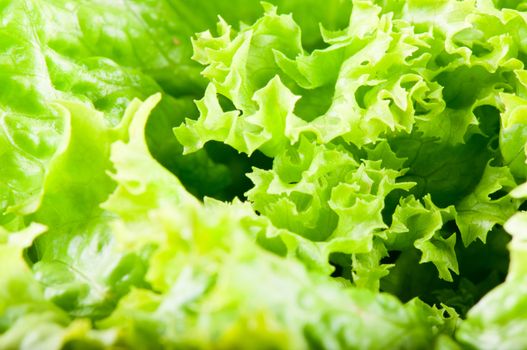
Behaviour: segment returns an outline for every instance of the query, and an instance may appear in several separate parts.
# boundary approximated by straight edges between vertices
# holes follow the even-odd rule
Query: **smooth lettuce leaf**
[[[524,313],[526,301],[524,290],[526,284],[525,263],[526,250],[525,245],[525,234],[527,230],[527,217],[525,212],[519,212],[506,222],[505,228],[512,236],[512,240],[509,246],[511,257],[511,263],[507,280],[488,294],[473,308],[469,312],[466,320],[460,327],[457,337],[461,343],[474,348],[489,349],[498,346],[505,349],[512,349],[524,347],[526,343],[523,331],[527,324],[527,319]]]
[[[200,94],[205,84],[199,73],[199,66],[190,60],[192,53],[190,37],[194,32],[208,27],[214,22],[193,23],[185,11],[176,6],[176,1],[133,1],[110,3],[104,1],[82,2],[75,4],[61,0],[38,1],[26,0],[21,1],[5,1],[2,5],[3,28],[0,34],[2,48],[1,79],[2,91],[0,95],[2,130],[0,134],[1,155],[0,183],[1,223],[16,228],[21,226],[20,216],[33,212],[36,208],[50,161],[58,151],[67,136],[62,115],[54,106],[55,100],[80,101],[104,113],[104,118],[114,125],[118,124],[128,104],[135,98],[145,98],[157,92],[166,92],[147,128],[149,143],[157,159],[190,183],[196,194],[205,190],[196,188],[201,181],[205,189],[210,181],[202,175],[199,182],[184,173],[191,166],[212,168],[221,178],[228,179],[227,169],[217,166],[204,154],[200,157],[182,157],[180,146],[170,130],[187,116],[193,114],[192,97]],[[218,4],[209,3],[207,13],[214,13]]]
[[[127,137],[128,124],[136,112],[133,103],[127,110],[121,124],[113,128],[104,118],[103,114],[76,102],[63,102],[60,107],[65,115],[68,139],[51,162],[44,184],[44,194],[38,209],[32,216],[32,220],[45,224],[48,228],[47,232],[39,237],[32,246],[31,257],[35,277],[43,286],[46,297],[73,315],[98,318],[111,312],[118,299],[128,291],[130,285],[141,284],[146,267],[146,263],[139,254],[120,253],[115,251],[109,223],[111,219],[99,206],[116,187],[107,172],[111,169],[110,154],[110,147],[113,142]],[[85,188],[94,188],[88,192]]]
[[[61,146],[66,131],[63,114],[54,107],[54,100],[61,99],[81,101],[94,105],[98,110],[105,112],[105,118],[115,124],[119,121],[128,103],[135,97],[144,97],[162,90],[156,81],[136,68],[120,66],[111,57],[104,57],[102,44],[105,38],[91,48],[100,50],[90,50],[85,40],[87,34],[80,29],[77,16],[100,18],[97,13],[87,11],[81,6],[71,10],[64,1],[35,2],[31,1],[6,1],[2,6],[3,27],[0,39],[2,46],[2,93],[0,97],[2,104],[1,163],[5,165],[1,169],[1,211],[3,225],[16,219],[15,215],[23,215],[33,212],[36,208],[50,161]],[[173,113],[168,111],[177,105],[174,99],[167,98],[158,112],[159,119],[174,120]],[[120,21],[121,25],[126,26],[126,21]],[[64,21],[50,20],[60,18]]]
[[[9,232],[0,229],[0,259],[4,268],[0,274],[0,348],[5,349],[20,349],[27,350],[37,348],[47,350],[58,350],[72,346],[79,348],[104,349],[114,344],[117,334],[113,331],[100,331],[93,329],[90,320],[80,318],[72,320],[64,310],[47,300],[40,284],[35,278],[24,258],[24,250],[30,246],[34,239],[46,231],[46,227],[38,224],[32,224],[23,230],[16,232]]]

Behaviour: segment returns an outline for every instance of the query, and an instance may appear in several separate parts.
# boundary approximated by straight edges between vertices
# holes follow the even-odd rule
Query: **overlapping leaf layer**
[[[263,349],[506,348],[525,348],[525,243],[527,223],[522,207],[526,193],[527,98],[526,54],[527,8],[523,2],[480,0],[403,1],[391,0],[283,0],[260,4],[256,1],[139,1],[0,1],[0,247],[0,348],[4,349],[208,349],[259,348]]]

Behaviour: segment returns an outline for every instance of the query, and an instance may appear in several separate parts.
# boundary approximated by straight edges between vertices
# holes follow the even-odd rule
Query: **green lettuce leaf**
[[[294,348],[353,349],[405,348],[523,348],[525,263],[524,234],[527,228],[524,210],[527,170],[526,88],[527,18],[523,2],[492,0],[443,0],[433,3],[421,0],[318,0],[232,1],[130,0],[126,1],[6,0],[0,6],[0,167],[0,261],[5,268],[0,274],[0,349]]]
[[[4,27],[0,34],[3,51],[1,83],[3,87],[0,99],[2,106],[1,158],[2,167],[0,175],[2,185],[0,190],[2,223],[6,224],[15,219],[13,215],[23,215],[33,212],[36,208],[50,161],[61,146],[66,131],[63,114],[52,105],[58,99],[76,100],[91,104],[104,113],[104,117],[114,125],[119,121],[128,103],[135,97],[144,97],[162,90],[156,81],[135,67],[119,66],[113,58],[118,61],[119,55],[115,39],[98,35],[98,42],[90,42],[88,32],[97,28],[86,22],[101,18],[96,11],[88,11],[88,7],[81,5],[73,10],[63,1],[34,2],[30,1],[8,1],[2,4]],[[166,98],[157,113],[159,120],[166,125],[166,120],[175,120],[170,110],[176,108],[177,102],[171,98]],[[104,43],[116,51],[104,58]],[[120,42],[129,46],[135,42],[124,36]],[[144,31],[136,34],[147,36],[141,22],[136,26]],[[127,26],[127,21],[120,21],[122,26]],[[119,17],[124,12],[118,9]]]
[[[117,339],[115,330],[101,331],[93,329],[90,320],[80,318],[72,320],[64,310],[47,300],[43,290],[25,261],[24,250],[30,246],[34,239],[46,231],[46,227],[38,224],[32,224],[23,230],[16,232],[8,232],[2,229],[0,231],[0,260],[4,268],[0,274],[0,348],[5,349],[19,349],[28,350],[36,348],[47,350],[57,350],[69,347],[97,349],[105,349],[112,345]]]
[[[470,257],[484,252],[481,245],[469,246],[478,239],[484,242],[490,231],[499,232],[507,219],[516,212],[522,201],[511,198],[509,193],[524,176],[524,137],[521,114],[525,89],[522,58],[524,47],[520,35],[527,25],[522,14],[514,11],[499,11],[491,3],[463,1],[445,1],[433,6],[420,1],[355,1],[347,29],[321,31],[325,46],[309,49],[301,39],[303,29],[289,15],[281,15],[274,6],[264,4],[265,14],[252,25],[234,29],[223,20],[219,22],[217,36],[206,30],[193,40],[194,59],[205,66],[203,74],[210,82],[204,97],[196,103],[201,114],[197,120],[189,119],[173,131],[187,153],[206,148],[210,141],[220,142],[248,155],[259,150],[272,159],[272,168],[255,168],[247,175],[255,185],[246,193],[264,228],[256,236],[260,245],[281,256],[295,256],[311,269],[349,280],[355,285],[375,290],[386,288],[403,297],[406,292],[395,286],[413,269],[412,265],[432,263],[439,273],[425,293],[446,296],[444,290],[472,290],[465,294],[466,304],[455,303],[464,313],[485,292],[501,282],[502,276],[483,281],[471,266]],[[470,275],[457,277],[460,271],[470,271]],[[272,45],[259,45],[264,38]]]
[[[425,196],[422,203],[414,198],[412,195],[403,199],[400,204],[396,207],[390,229],[386,232],[387,238],[387,245],[390,250],[398,250],[402,251],[407,250],[409,245],[412,245],[422,253],[420,263],[432,262],[438,270],[440,278],[448,281],[452,281],[451,271],[459,273],[457,260],[454,248],[456,241],[456,235],[452,234],[448,237],[443,237],[441,230],[444,224],[454,218],[456,212],[453,206],[442,209],[435,206],[432,201],[430,196]]]
[[[487,233],[497,224],[503,225],[507,219],[515,213],[519,206],[519,202],[505,193],[510,192],[517,184],[507,167],[498,168],[487,166],[480,182],[476,187],[473,193],[461,200],[457,206],[458,215],[456,221],[462,236],[464,244],[467,245],[478,238],[485,242]],[[499,191],[505,194],[495,200],[489,196]]]
[[[120,301],[116,310],[110,317],[97,323],[101,328],[117,328],[123,336],[122,340],[129,348],[190,346],[196,348],[270,347],[283,349],[313,347],[378,348],[389,344],[398,347],[419,347],[434,341],[439,333],[451,334],[456,322],[455,312],[431,307],[417,300],[405,306],[391,296],[358,289],[344,289],[337,283],[320,274],[313,274],[295,259],[280,257],[263,249],[255,242],[251,233],[259,229],[257,217],[250,206],[237,201],[230,204],[208,199],[203,205],[188,195],[180,182],[149,155],[143,133],[148,112],[156,101],[152,98],[139,107],[130,127],[129,140],[113,143],[111,158],[116,170],[113,177],[118,186],[103,207],[116,215],[112,226],[121,249],[141,250],[145,247],[153,247],[146,277],[153,289],[136,288]],[[377,330],[374,335],[358,336],[371,327]]]
[[[137,254],[122,254],[115,251],[109,223],[111,219],[99,206],[116,187],[107,173],[111,169],[110,156],[110,147],[113,142],[127,137],[128,124],[136,112],[133,102],[127,110],[120,125],[113,127],[103,118],[103,114],[76,102],[63,102],[61,107],[67,121],[68,139],[51,162],[43,189],[43,196],[38,210],[31,216],[32,220],[45,224],[48,228],[47,232],[39,237],[32,246],[31,255],[35,277],[43,286],[46,297],[74,316],[99,318],[111,312],[117,301],[121,296],[127,293],[130,285],[141,284],[147,263]],[[95,188],[88,192],[86,188]]]
[[[525,241],[525,233],[527,229],[527,217],[525,212],[519,212],[506,222],[505,228],[512,236],[512,240],[509,246],[511,257],[511,263],[506,282],[494,289],[469,311],[466,321],[460,327],[457,337],[461,343],[475,348],[490,349],[497,346],[504,349],[522,348],[527,345],[523,332],[527,324],[527,319],[524,311],[527,300],[524,291],[526,283],[525,258],[526,254]]]

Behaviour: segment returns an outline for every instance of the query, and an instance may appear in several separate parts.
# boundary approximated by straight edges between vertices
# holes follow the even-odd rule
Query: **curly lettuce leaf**
[[[498,346],[517,348],[526,345],[521,337],[524,271],[522,242],[523,212],[506,221],[522,207],[525,186],[512,189],[525,179],[525,69],[527,20],[522,5],[504,1],[445,0],[432,4],[425,1],[357,0],[352,2],[279,0],[263,4],[264,15],[254,1],[131,1],[117,2],[6,1],[1,15],[5,26],[0,32],[2,84],[0,95],[0,247],[7,270],[0,276],[0,348],[180,348],[240,347],[285,348],[446,348]],[[508,262],[503,225],[513,236],[508,279],[478,302],[482,295],[503,281]],[[246,190],[247,202],[220,203],[203,196],[230,200]],[[219,28],[188,38],[194,31],[209,29],[221,13]],[[29,232],[24,244],[17,246],[10,241]],[[205,95],[193,108],[191,99],[200,95],[207,84]],[[455,310],[468,317],[459,327]],[[161,92],[142,103],[135,99]],[[200,78],[198,63],[205,66]]]
[[[398,250],[403,251],[408,249],[408,245],[412,245],[422,253],[420,263],[433,262],[439,273],[440,278],[448,281],[452,281],[451,271],[457,274],[459,273],[457,260],[454,248],[456,241],[456,235],[452,234],[448,237],[443,237],[441,230],[444,224],[454,218],[456,212],[453,206],[442,209],[435,206],[432,201],[430,196],[425,196],[422,202],[416,200],[412,195],[403,199],[399,205],[395,209],[391,226],[386,233],[387,237],[387,245],[390,250]]]
[[[487,234],[496,224],[503,225],[507,219],[511,217],[517,210],[520,204],[518,200],[516,200],[507,194],[517,185],[508,168],[504,167],[499,168],[490,166],[487,166],[480,181],[474,190],[474,192],[460,201],[456,207],[458,214],[456,218],[456,222],[459,228],[464,244],[468,245],[476,239],[480,239],[484,242]],[[498,198],[496,199],[489,197],[498,192]]]
[[[252,232],[259,230],[257,217],[249,205],[238,202],[228,204],[208,199],[203,205],[188,195],[179,181],[151,157],[146,146],[143,130],[148,112],[156,101],[152,98],[139,107],[130,127],[130,139],[113,143],[111,159],[116,170],[112,177],[119,185],[103,207],[116,215],[112,226],[121,249],[134,250],[151,247],[152,251],[146,277],[153,290],[137,287],[121,300],[115,312],[108,318],[97,323],[99,327],[120,330],[125,344],[133,349],[148,346],[168,347],[189,346],[197,348],[272,347],[281,349],[314,347],[375,348],[387,345],[399,347],[419,347],[434,341],[439,333],[450,334],[457,320],[454,312],[433,308],[417,300],[404,306],[393,297],[358,289],[344,289],[337,283],[322,275],[312,273],[295,259],[276,256],[261,248],[253,239]],[[372,326],[378,335],[363,333]]]
[[[501,226],[523,203],[508,194],[524,176],[524,137],[521,114],[525,89],[522,58],[525,50],[521,38],[527,25],[521,12],[497,10],[491,3],[464,1],[443,1],[433,6],[420,1],[354,1],[348,27],[340,30],[320,30],[325,45],[314,49],[307,48],[300,39],[303,28],[271,5],[264,5],[266,13],[252,25],[235,30],[222,19],[218,25],[218,35],[206,32],[197,35],[193,42],[196,60],[205,66],[203,74],[210,82],[203,99],[196,102],[201,114],[197,120],[189,120],[174,130],[186,153],[201,150],[211,141],[220,142],[248,155],[259,150],[272,159],[272,168],[255,168],[248,175],[254,185],[246,194],[264,227],[256,235],[260,245],[280,256],[294,256],[311,269],[351,281],[354,285],[375,290],[386,289],[408,301],[414,292],[431,302],[450,300],[464,313],[487,291],[503,280],[501,272],[482,280],[470,259],[486,250],[475,240],[485,241],[491,231],[501,232]],[[414,269],[429,288],[401,288]],[[498,266],[506,265],[507,256],[499,254]],[[274,45],[260,46],[264,35]],[[458,300],[445,291],[460,292]],[[292,39],[287,42],[280,40],[286,34]]]

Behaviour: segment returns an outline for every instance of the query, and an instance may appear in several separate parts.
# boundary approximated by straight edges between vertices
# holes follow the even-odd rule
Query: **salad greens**
[[[191,1],[167,0],[0,0],[0,265],[0,349],[384,349],[517,349],[527,347],[526,245],[527,151],[527,2],[491,0],[281,0]]]

